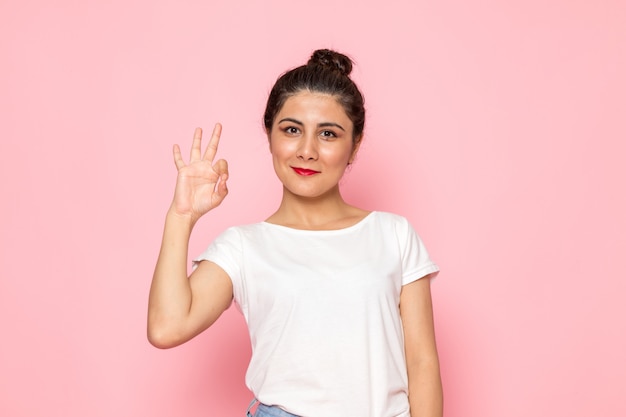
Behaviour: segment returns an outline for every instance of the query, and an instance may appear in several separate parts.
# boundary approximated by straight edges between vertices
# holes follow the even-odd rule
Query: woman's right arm
[[[222,160],[212,163],[218,147],[222,127],[217,123],[203,157],[201,153],[201,129],[196,129],[192,146],[189,164],[184,163],[178,146],[174,145],[174,159],[178,172],[176,187],[173,202],[167,214],[161,247],[150,289],[148,312],[148,339],[155,347],[168,348],[184,343],[210,326],[230,304],[233,292],[230,279],[224,270],[212,262],[206,261],[201,262],[192,274],[187,278],[188,245],[192,229],[200,217],[220,204],[227,194],[226,181],[228,177],[227,161]]]

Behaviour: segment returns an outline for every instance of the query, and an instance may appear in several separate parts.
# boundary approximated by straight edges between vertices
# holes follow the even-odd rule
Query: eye
[[[296,127],[294,126],[287,126],[282,129],[286,134],[291,135],[295,135],[299,134],[300,130]]]
[[[320,136],[325,139],[332,139],[337,137],[337,136],[334,131],[328,130],[324,130],[320,132]]]

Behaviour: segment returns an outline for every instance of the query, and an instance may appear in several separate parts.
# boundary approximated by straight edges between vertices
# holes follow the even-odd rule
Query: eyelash
[[[336,138],[337,134],[331,130],[322,130],[319,135],[325,138]],[[295,134],[300,133],[300,129],[294,126],[288,126],[283,129],[283,133],[284,132],[288,134]]]
[[[334,131],[330,130],[323,130],[320,132],[320,136],[324,139],[329,140],[327,139],[332,139],[337,137],[337,135]],[[288,126],[282,129],[286,134],[292,135],[300,133],[300,129],[294,126]]]
[[[325,130],[321,132],[321,134],[325,139],[330,138],[336,138],[337,136],[334,131],[329,130]],[[330,135],[327,135],[328,134]]]

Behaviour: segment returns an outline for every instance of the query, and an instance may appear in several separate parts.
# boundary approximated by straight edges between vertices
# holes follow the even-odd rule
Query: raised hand
[[[228,168],[227,163],[223,158],[213,163],[218,147],[222,126],[218,123],[214,128],[209,142],[203,156],[201,150],[202,129],[196,128],[192,144],[189,163],[185,164],[182,158],[179,145],[174,145],[173,151],[174,161],[177,168],[178,174],[174,197],[170,210],[174,213],[181,216],[189,216],[193,223],[210,210],[218,206],[226,196],[228,192],[226,182],[228,178]]]

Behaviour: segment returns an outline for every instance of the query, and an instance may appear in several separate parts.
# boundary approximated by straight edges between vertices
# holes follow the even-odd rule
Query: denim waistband
[[[254,414],[251,414],[250,411],[254,405],[258,400],[254,399],[250,404],[247,411],[247,417],[300,417],[290,413],[279,408],[275,406],[269,406],[259,402],[257,409]]]

